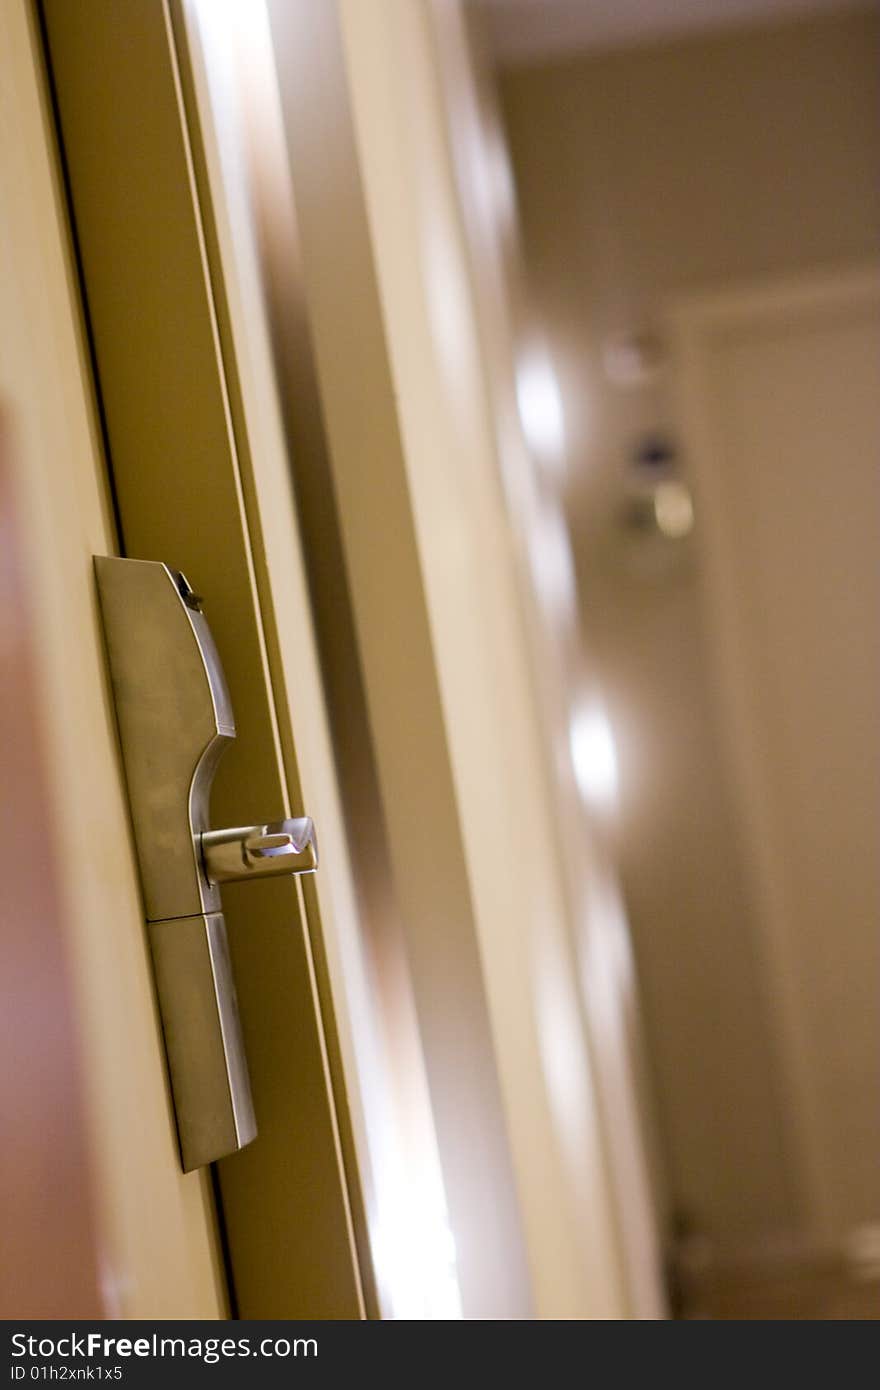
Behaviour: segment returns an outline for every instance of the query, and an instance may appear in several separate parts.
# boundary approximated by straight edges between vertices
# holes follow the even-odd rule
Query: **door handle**
[[[209,828],[208,808],[211,783],[224,748],[235,735],[234,717],[220,661],[199,599],[182,574],[159,562],[96,556],[96,576],[178,1132],[183,1169],[188,1172],[244,1147],[257,1133],[219,888],[225,882],[315,872],[318,858],[314,825],[309,817],[217,830]]]
[[[305,817],[266,824],[203,832],[200,837],[203,866],[206,877],[212,884],[285,874],[303,874],[315,872],[318,864],[317,840],[312,819]]]

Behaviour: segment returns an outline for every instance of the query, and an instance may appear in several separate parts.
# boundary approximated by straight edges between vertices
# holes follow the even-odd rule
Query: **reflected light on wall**
[[[584,1044],[581,1012],[569,962],[561,943],[550,933],[546,933],[533,960],[535,1011],[541,1055],[551,1112],[569,1158],[581,1164],[589,1146],[586,1131],[594,1114],[594,1100]]]
[[[590,864],[584,887],[584,896],[577,939],[578,958],[583,992],[596,1036],[614,1048],[622,1026],[621,1002],[626,1013],[635,1008],[635,973],[627,919],[619,885],[611,865],[598,858]]]
[[[617,756],[612,731],[606,715],[596,699],[577,707],[571,719],[569,731],[569,744],[573,768],[578,788],[585,802],[594,809],[606,813],[613,810],[617,805],[618,782]]]
[[[493,210],[502,234],[509,235],[516,222],[516,197],[508,147],[503,133],[495,124],[483,127],[481,144],[487,179],[493,198]]]
[[[539,600],[548,615],[555,620],[573,621],[576,615],[577,603],[575,570],[568,530],[562,510],[556,503],[543,501],[533,515],[528,534],[529,557],[532,576]]]
[[[407,1181],[407,1175],[401,1168],[400,1183],[394,1203],[385,1203],[385,1210],[371,1233],[371,1245],[379,1284],[389,1290],[394,1318],[398,1320],[458,1320],[462,1318],[461,1298],[457,1276],[455,1240],[448,1223],[437,1210],[436,1191],[430,1182],[420,1191],[417,1184]]]
[[[516,368],[516,394],[521,425],[527,442],[537,461],[557,474],[563,472],[565,439],[563,405],[557,377],[548,354],[544,349],[533,346],[522,353]]]
[[[612,1241],[610,1204],[596,1201],[596,1190],[603,1159],[598,1096],[595,1089],[582,1006],[562,922],[553,922],[549,913],[531,959],[535,1019],[549,1114],[544,1122],[549,1122],[560,1164],[559,1172],[571,1196],[565,1214],[566,1224],[573,1227],[577,1263],[591,1261],[590,1250],[607,1249]],[[593,1274],[604,1282],[618,1277],[607,1258]]]
[[[445,378],[454,397],[460,404],[472,401],[476,374],[472,325],[466,295],[466,276],[457,247],[445,233],[443,219],[440,215],[428,219],[423,249],[422,280],[433,337]]]

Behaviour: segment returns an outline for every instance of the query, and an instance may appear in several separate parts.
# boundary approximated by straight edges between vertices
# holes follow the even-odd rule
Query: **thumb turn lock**
[[[319,864],[314,824],[309,816],[265,824],[202,832],[200,839],[203,865],[206,878],[213,884],[279,875],[313,873]]]

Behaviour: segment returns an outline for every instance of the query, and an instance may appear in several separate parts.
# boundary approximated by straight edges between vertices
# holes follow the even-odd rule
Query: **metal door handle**
[[[305,817],[266,824],[203,832],[200,838],[203,863],[206,877],[212,884],[285,874],[312,874],[318,867],[318,852],[314,825],[310,817]]]
[[[315,872],[318,860],[314,826],[309,817],[215,831],[207,828],[210,785],[224,747],[235,735],[235,724],[221,664],[199,599],[182,574],[160,563],[97,556],[95,564],[112,683],[184,1170],[196,1169],[242,1147],[257,1135],[219,890],[221,882]]]

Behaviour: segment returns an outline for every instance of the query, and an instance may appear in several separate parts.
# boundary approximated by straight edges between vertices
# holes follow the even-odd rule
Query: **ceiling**
[[[470,0],[486,10],[493,50],[500,63],[520,64],[589,48],[608,48],[629,45],[665,37],[671,38],[702,30],[758,22],[770,22],[820,12],[858,8],[857,0]]]

